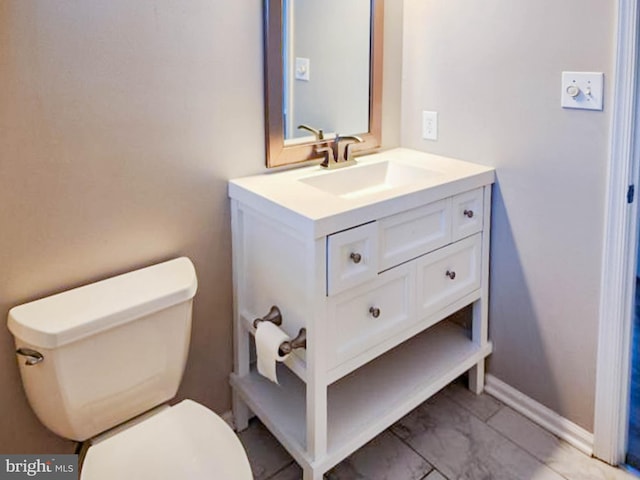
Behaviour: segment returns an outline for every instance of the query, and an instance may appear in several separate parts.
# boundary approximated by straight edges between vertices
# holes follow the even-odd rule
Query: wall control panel
[[[561,107],[566,108],[596,110],[603,110],[603,98],[604,74],[600,72],[562,72],[562,76]]]

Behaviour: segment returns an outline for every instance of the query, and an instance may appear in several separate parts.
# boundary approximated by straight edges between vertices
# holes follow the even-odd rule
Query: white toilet
[[[146,479],[172,479],[251,480],[252,476],[248,460],[240,441],[228,425],[212,411],[192,400],[185,400],[171,407],[163,404],[175,396],[185,367],[190,339],[192,303],[197,287],[197,279],[192,262],[183,257],[75,289],[15,307],[9,311],[8,326],[15,339],[22,380],[30,405],[43,424],[62,437],[78,441],[90,440],[81,471],[81,480]]]

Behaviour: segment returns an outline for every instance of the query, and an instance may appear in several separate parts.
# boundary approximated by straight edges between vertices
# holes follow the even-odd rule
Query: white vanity
[[[231,377],[235,421],[239,430],[245,429],[251,411],[255,413],[304,469],[304,480],[319,480],[324,473],[467,370],[471,389],[478,393],[483,390],[484,360],[491,353],[487,317],[491,190],[495,175],[492,168],[405,149],[396,149],[360,158],[358,165],[328,172],[317,166],[232,180],[229,186],[232,210],[234,292],[234,372]],[[296,349],[278,369],[279,386],[256,373],[249,336],[255,333],[253,320],[266,315],[274,304],[282,311],[282,327],[292,339],[304,327],[307,334],[306,349]],[[443,319],[473,303],[473,319],[470,331]]]

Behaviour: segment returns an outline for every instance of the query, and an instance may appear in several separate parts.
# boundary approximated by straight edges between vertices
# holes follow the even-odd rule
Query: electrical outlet
[[[438,116],[437,112],[429,111],[423,111],[422,114],[422,138],[429,140],[438,140]]]

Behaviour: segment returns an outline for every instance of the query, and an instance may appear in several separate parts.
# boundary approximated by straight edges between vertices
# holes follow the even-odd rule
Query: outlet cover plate
[[[297,80],[308,81],[310,80],[310,58],[296,57],[295,60],[295,77]]]
[[[604,74],[600,72],[562,72],[561,107],[566,108],[596,110],[603,110],[603,96]],[[570,87],[577,87],[579,90],[576,96],[569,95]]]
[[[422,111],[422,138],[429,140],[438,140],[438,116],[437,112],[429,111]]]

